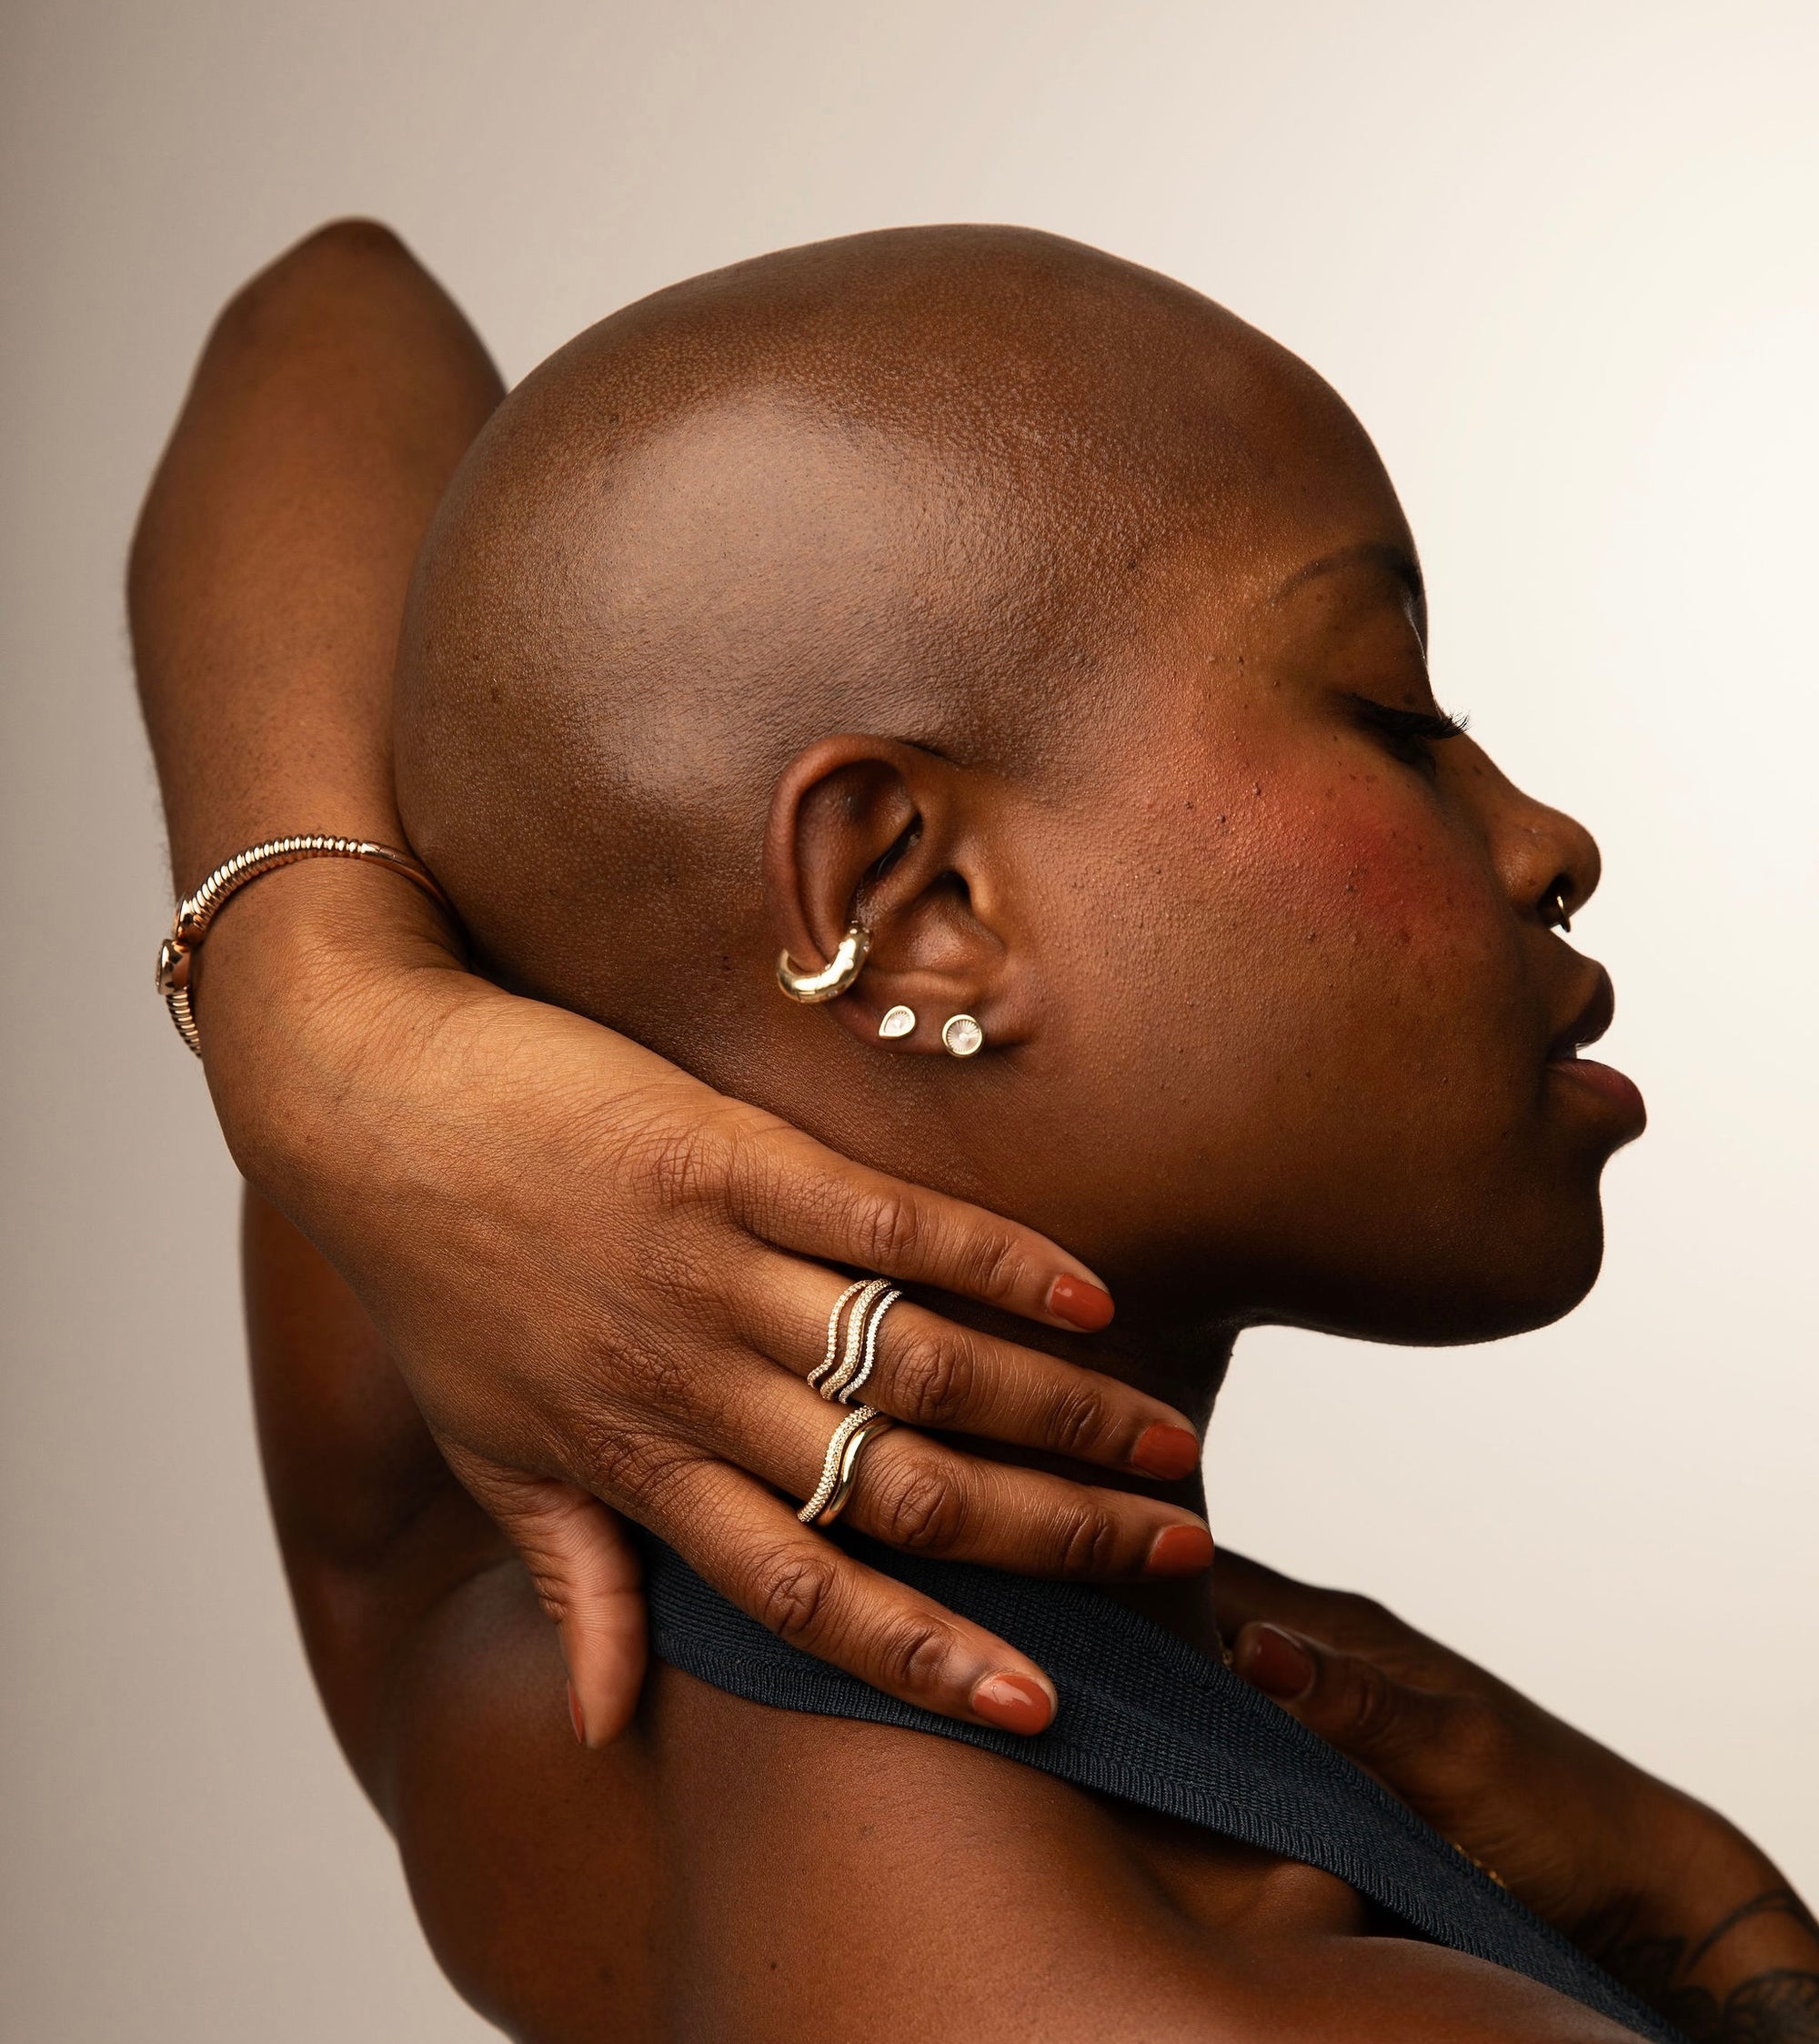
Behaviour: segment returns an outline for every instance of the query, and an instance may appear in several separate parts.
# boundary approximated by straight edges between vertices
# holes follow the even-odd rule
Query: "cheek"
[[[1287,782],[1258,792],[1230,874],[1253,902],[1252,930],[1261,938],[1354,957],[1360,970],[1387,966],[1447,976],[1481,974],[1512,956],[1511,917],[1480,850],[1415,790],[1388,789],[1367,772],[1297,787]]]
[[[1172,893],[1167,954],[1193,963],[1175,982],[1201,1020],[1197,1041],[1207,1082],[1217,1083],[1232,1111],[1274,1130],[1315,1129],[1337,1149],[1381,1143],[1391,1116],[1404,1128],[1464,1115],[1489,1139],[1527,1108],[1539,1082],[1537,1026],[1515,922],[1480,843],[1442,811],[1420,783],[1368,769],[1290,771],[1260,771],[1204,810],[1179,808],[1168,870],[1191,879]],[[1192,1034],[1191,1015],[1176,1010],[1174,1027]]]

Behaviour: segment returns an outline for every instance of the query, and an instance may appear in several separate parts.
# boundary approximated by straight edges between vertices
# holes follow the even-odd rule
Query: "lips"
[[[1581,1049],[1601,1039],[1610,1028],[1614,1016],[1615,996],[1611,976],[1602,966],[1595,967],[1593,985],[1575,1014],[1551,1040],[1546,1054],[1549,1062],[1575,1061]]]
[[[1632,1140],[1644,1126],[1647,1110],[1639,1089],[1626,1075],[1609,1065],[1580,1057],[1582,1048],[1599,1040],[1609,1029],[1614,1015],[1614,990],[1609,975],[1603,967],[1594,967],[1594,981],[1576,1013],[1553,1038],[1547,1050],[1547,1069],[1573,1086],[1582,1098],[1593,1099],[1621,1124],[1620,1142]]]

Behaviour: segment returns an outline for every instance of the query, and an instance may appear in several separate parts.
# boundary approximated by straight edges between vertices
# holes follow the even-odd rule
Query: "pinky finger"
[[[749,1477],[724,1464],[703,1464],[674,1484],[662,1513],[648,1522],[711,1586],[787,1643],[912,1706],[949,1717],[1028,1736],[1047,1729],[1058,1706],[1054,1685],[1037,1665],[990,1633],[887,1576],[867,1567],[799,1522],[789,1505]]]

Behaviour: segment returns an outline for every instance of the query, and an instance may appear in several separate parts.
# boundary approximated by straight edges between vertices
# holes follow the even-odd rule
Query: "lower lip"
[[[1646,1120],[1645,1103],[1639,1088],[1626,1074],[1609,1065],[1593,1061],[1575,1058],[1550,1060],[1546,1068],[1593,1095],[1639,1126]]]

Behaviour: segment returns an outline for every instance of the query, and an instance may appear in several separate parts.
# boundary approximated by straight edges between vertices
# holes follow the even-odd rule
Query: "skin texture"
[[[460,938],[414,891],[367,865],[293,866],[232,899],[200,956],[198,1001],[208,1084],[236,1163],[327,1254],[380,1328],[437,1441],[522,1555],[558,1632],[590,1739],[614,1737],[635,1701],[645,1653],[636,1564],[613,1506],[673,1539],[682,1531],[664,1479],[679,1455],[749,1470],[755,1450],[726,1412],[720,1385],[768,1382],[821,1311],[826,1263],[865,1265],[1052,1324],[1101,1325],[1111,1306],[1083,1264],[1022,1226],[867,1170],[578,1016],[510,995],[470,972]],[[217,321],[148,497],[132,552],[129,593],[135,656],[181,888],[247,843],[314,828],[402,842],[390,762],[391,669],[410,563],[449,475],[502,395],[497,373],[455,305],[386,229],[353,221],[321,230],[250,282]],[[1000,1339],[906,1308],[899,1315],[895,1413],[1018,1444],[1065,1448],[1116,1482],[1191,1468],[1197,1450],[1181,1415],[1116,1383]],[[770,1534],[772,1500],[751,1485],[697,1536],[693,1558],[709,1579],[791,1621],[799,1645],[931,1709],[974,1717],[980,1682],[1010,1673],[1047,1709],[1040,1671],[978,1628],[858,1570],[812,1615],[799,1612],[791,1587],[818,1543]],[[991,1489],[991,1554],[1007,1566],[1092,1575],[1124,1567],[1182,1509],[1078,1485],[1031,1497],[954,1457],[954,1484]],[[749,1305],[766,1299],[773,1354],[751,1326]]]
[[[1601,1257],[1598,1171],[1642,1123],[1639,1101],[1581,1083],[1554,1060],[1608,1018],[1604,977],[1549,928],[1596,885],[1597,851],[1581,826],[1511,789],[1472,741],[1396,739],[1384,720],[1435,718],[1408,529],[1372,448],[1337,398],[1288,353],[1183,287],[1048,237],[957,228],[873,236],[766,258],[658,295],[571,343],[497,413],[446,497],[418,568],[401,645],[397,745],[402,811],[495,972],[595,1017],[871,1163],[998,1205],[1080,1248],[1116,1284],[1130,1355],[1184,1335],[1196,1351],[1166,1395],[1205,1409],[1204,1337],[1261,1317],[1402,1341],[1481,1339],[1552,1319],[1583,1295]],[[873,943],[859,988],[824,1009],[793,1009],[768,989],[775,944],[818,962],[861,912]],[[940,1054],[941,1020],[977,1015],[990,1049],[964,1065]],[[913,1035],[880,1046],[878,1019],[900,1002],[924,1019]]]
[[[1600,978],[1548,931],[1555,889],[1574,907],[1596,877],[1583,831],[1511,791],[1456,738],[1428,750],[1352,698],[1401,685],[1387,709],[1422,717],[1408,582],[1381,551],[1407,542],[1374,460],[1307,372],[1137,272],[1129,292],[1167,332],[1120,353],[1068,286],[1084,264],[1097,299],[1120,299],[1117,267],[1057,244],[932,237],[938,279],[1003,385],[1042,390],[1067,364],[1005,348],[994,296],[1010,272],[1075,354],[1160,379],[1155,415],[1180,418],[1197,347],[1230,346],[1203,377],[1232,433],[1186,503],[1147,474],[1078,517],[1078,556],[1107,602],[1073,599],[1076,631],[1050,639],[1008,535],[1006,572],[1030,599],[917,633],[913,704],[849,648],[900,647],[905,491],[930,520],[915,434],[869,503],[840,500],[855,580],[811,548],[775,613],[846,620],[768,694],[760,659],[690,697],[703,667],[678,660],[652,691],[615,674],[593,609],[638,581],[574,539],[574,514],[612,517],[612,482],[586,458],[601,392],[581,378],[560,451],[574,491],[514,498],[510,417],[489,431],[432,540],[407,634],[400,760],[405,813],[502,975],[648,1029],[722,1080],[747,1070],[764,1101],[919,1153],[938,1183],[1075,1217],[1128,1295],[1117,1366],[1204,1407],[1237,1326],[1271,1316],[1404,1338],[1481,1337],[1564,1310],[1596,1269],[1598,1167],[1640,1120],[1623,1088],[1562,1069],[1562,1051],[1600,1020]],[[762,1712],[660,1671],[629,1734],[606,1755],[584,1755],[565,1732],[554,1651],[523,1574],[451,1483],[371,1327],[296,1234],[257,1204],[248,1217],[249,1304],[266,1467],[307,1640],[337,1731],[398,1833],[427,1929],[459,1985],[520,2036],[947,2036],[960,2023],[1026,2037],[1611,2037],[1621,2033],[1524,1981],[1379,1932],[1342,1883],[1125,1813],[1010,1763],[908,1735]],[[989,1522],[927,1443],[900,1428],[871,1451],[855,1514],[893,1508],[949,1541]],[[765,977],[779,941],[806,964],[828,952],[861,891],[878,946],[859,991],[824,1011],[786,1009]],[[825,1406],[774,1380],[761,1412],[726,1405],[758,1445],[749,1466],[799,1496],[826,1433]],[[782,436],[783,462],[698,542],[697,578],[763,589],[725,541],[762,508],[808,518],[829,481]],[[897,1002],[980,1017],[989,1052],[954,1065],[922,1030],[896,1048],[875,1041],[876,1014]],[[579,790],[672,756],[689,770],[640,780],[619,871]],[[664,1471],[690,1525],[725,1508],[726,1468],[704,1451]],[[492,536],[543,561],[534,604],[521,577],[437,569]],[[1145,1599],[1189,1637],[1217,1637],[1211,1600],[1189,1585]],[[1110,601],[1102,530],[1156,564],[1123,608]],[[597,855],[615,878],[616,942],[584,896]],[[1030,505],[1067,498],[1046,454],[1020,479]],[[818,728],[829,673],[869,715]],[[613,719],[656,696],[656,736],[645,751]],[[467,732],[489,770],[469,809],[457,763]],[[702,746],[713,706],[751,741]],[[838,1601],[835,1576],[801,1575],[807,1607]],[[1357,1170],[1359,1197],[1332,1199],[1332,1174]],[[746,479],[723,442],[707,471]],[[1307,578],[1333,549],[1373,550]],[[869,275],[879,243],[838,256]],[[889,1343],[885,1384],[916,1351]]]

